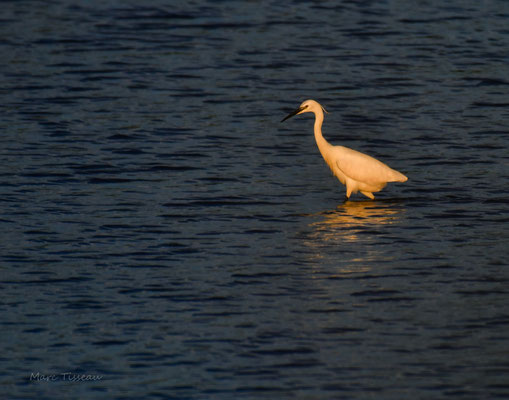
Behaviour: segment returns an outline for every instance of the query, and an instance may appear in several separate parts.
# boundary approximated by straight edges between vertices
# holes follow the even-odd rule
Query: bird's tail
[[[393,176],[391,177],[391,181],[396,182],[406,182],[408,179],[408,177],[398,171],[394,170],[392,170]]]

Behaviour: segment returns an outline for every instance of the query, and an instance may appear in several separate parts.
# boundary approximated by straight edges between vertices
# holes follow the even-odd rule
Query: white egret
[[[282,122],[293,116],[304,113],[311,112],[315,114],[314,133],[317,145],[325,161],[333,173],[346,188],[346,200],[348,200],[352,193],[356,193],[359,191],[370,199],[374,199],[373,192],[377,192],[383,189],[388,182],[405,182],[408,178],[401,173],[391,168],[377,159],[352,149],[342,146],[334,146],[327,142],[323,136],[321,128],[324,118],[323,112],[326,111],[319,103],[313,100],[306,100],[301,104],[299,108],[285,117]]]

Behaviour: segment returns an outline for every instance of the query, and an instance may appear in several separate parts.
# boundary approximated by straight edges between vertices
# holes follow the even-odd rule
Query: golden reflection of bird
[[[346,188],[346,200],[348,200],[352,193],[360,192],[371,199],[374,199],[373,192],[377,192],[383,189],[388,182],[405,182],[408,178],[401,173],[391,168],[377,159],[352,149],[342,146],[334,146],[327,142],[323,136],[321,128],[324,118],[323,112],[325,109],[317,102],[313,100],[306,100],[301,104],[299,108],[288,115],[281,122],[291,117],[302,113],[311,112],[315,114],[314,133],[317,145],[325,161],[333,173]]]
[[[329,259],[336,260],[338,252],[342,254],[342,262],[337,264],[336,275],[341,276],[356,273],[364,273],[370,270],[373,262],[388,262],[393,259],[393,255],[385,251],[379,246],[363,246],[364,252],[349,251],[353,243],[366,244],[371,244],[379,240],[379,235],[375,233],[384,226],[384,231],[389,225],[398,224],[405,212],[404,208],[399,202],[391,201],[384,201],[374,202],[367,200],[358,202],[347,201],[339,205],[333,210],[321,212],[317,214],[308,214],[314,221],[309,226],[311,230],[302,243],[310,250],[308,257],[312,260],[320,260],[320,264]]]
[[[314,228],[313,238],[321,242],[332,240],[336,241],[341,240],[352,242],[359,240],[358,232],[367,227],[371,229],[379,226],[392,224],[397,222],[400,217],[403,210],[394,203],[374,203],[370,201],[361,201],[357,202],[347,201],[340,205],[333,211],[323,212],[319,214],[322,218],[310,225]]]

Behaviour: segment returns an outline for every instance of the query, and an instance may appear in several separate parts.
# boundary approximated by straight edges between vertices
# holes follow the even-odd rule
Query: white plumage
[[[371,199],[374,199],[373,192],[377,192],[383,189],[388,182],[405,182],[408,178],[404,175],[371,156],[343,146],[334,146],[327,142],[323,136],[321,129],[323,122],[325,109],[317,102],[313,100],[307,100],[302,103],[300,107],[282,120],[283,121],[295,115],[308,112],[313,112],[315,116],[314,132],[317,145],[324,159],[334,174],[346,188],[346,198],[348,199],[352,193],[360,192]]]

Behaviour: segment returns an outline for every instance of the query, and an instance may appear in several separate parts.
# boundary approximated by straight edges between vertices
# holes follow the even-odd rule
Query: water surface
[[[2,371],[3,392],[11,399],[39,398],[198,399],[358,399],[501,398],[509,396],[508,279],[507,259],[509,186],[508,33],[509,3],[498,1],[411,4],[402,1],[316,2],[140,2],[110,1],[80,3],[24,1],[3,2],[0,30],[2,62],[0,171]],[[328,109],[323,132],[331,143],[345,145],[377,157],[410,177],[405,184],[390,184],[371,202],[358,195],[343,203],[345,188],[330,174],[314,143],[311,117],[307,114],[279,124],[280,119],[306,99],[315,98]],[[98,377],[88,382],[71,382],[60,375],[68,372]],[[57,377],[49,381],[32,378],[36,374]]]

